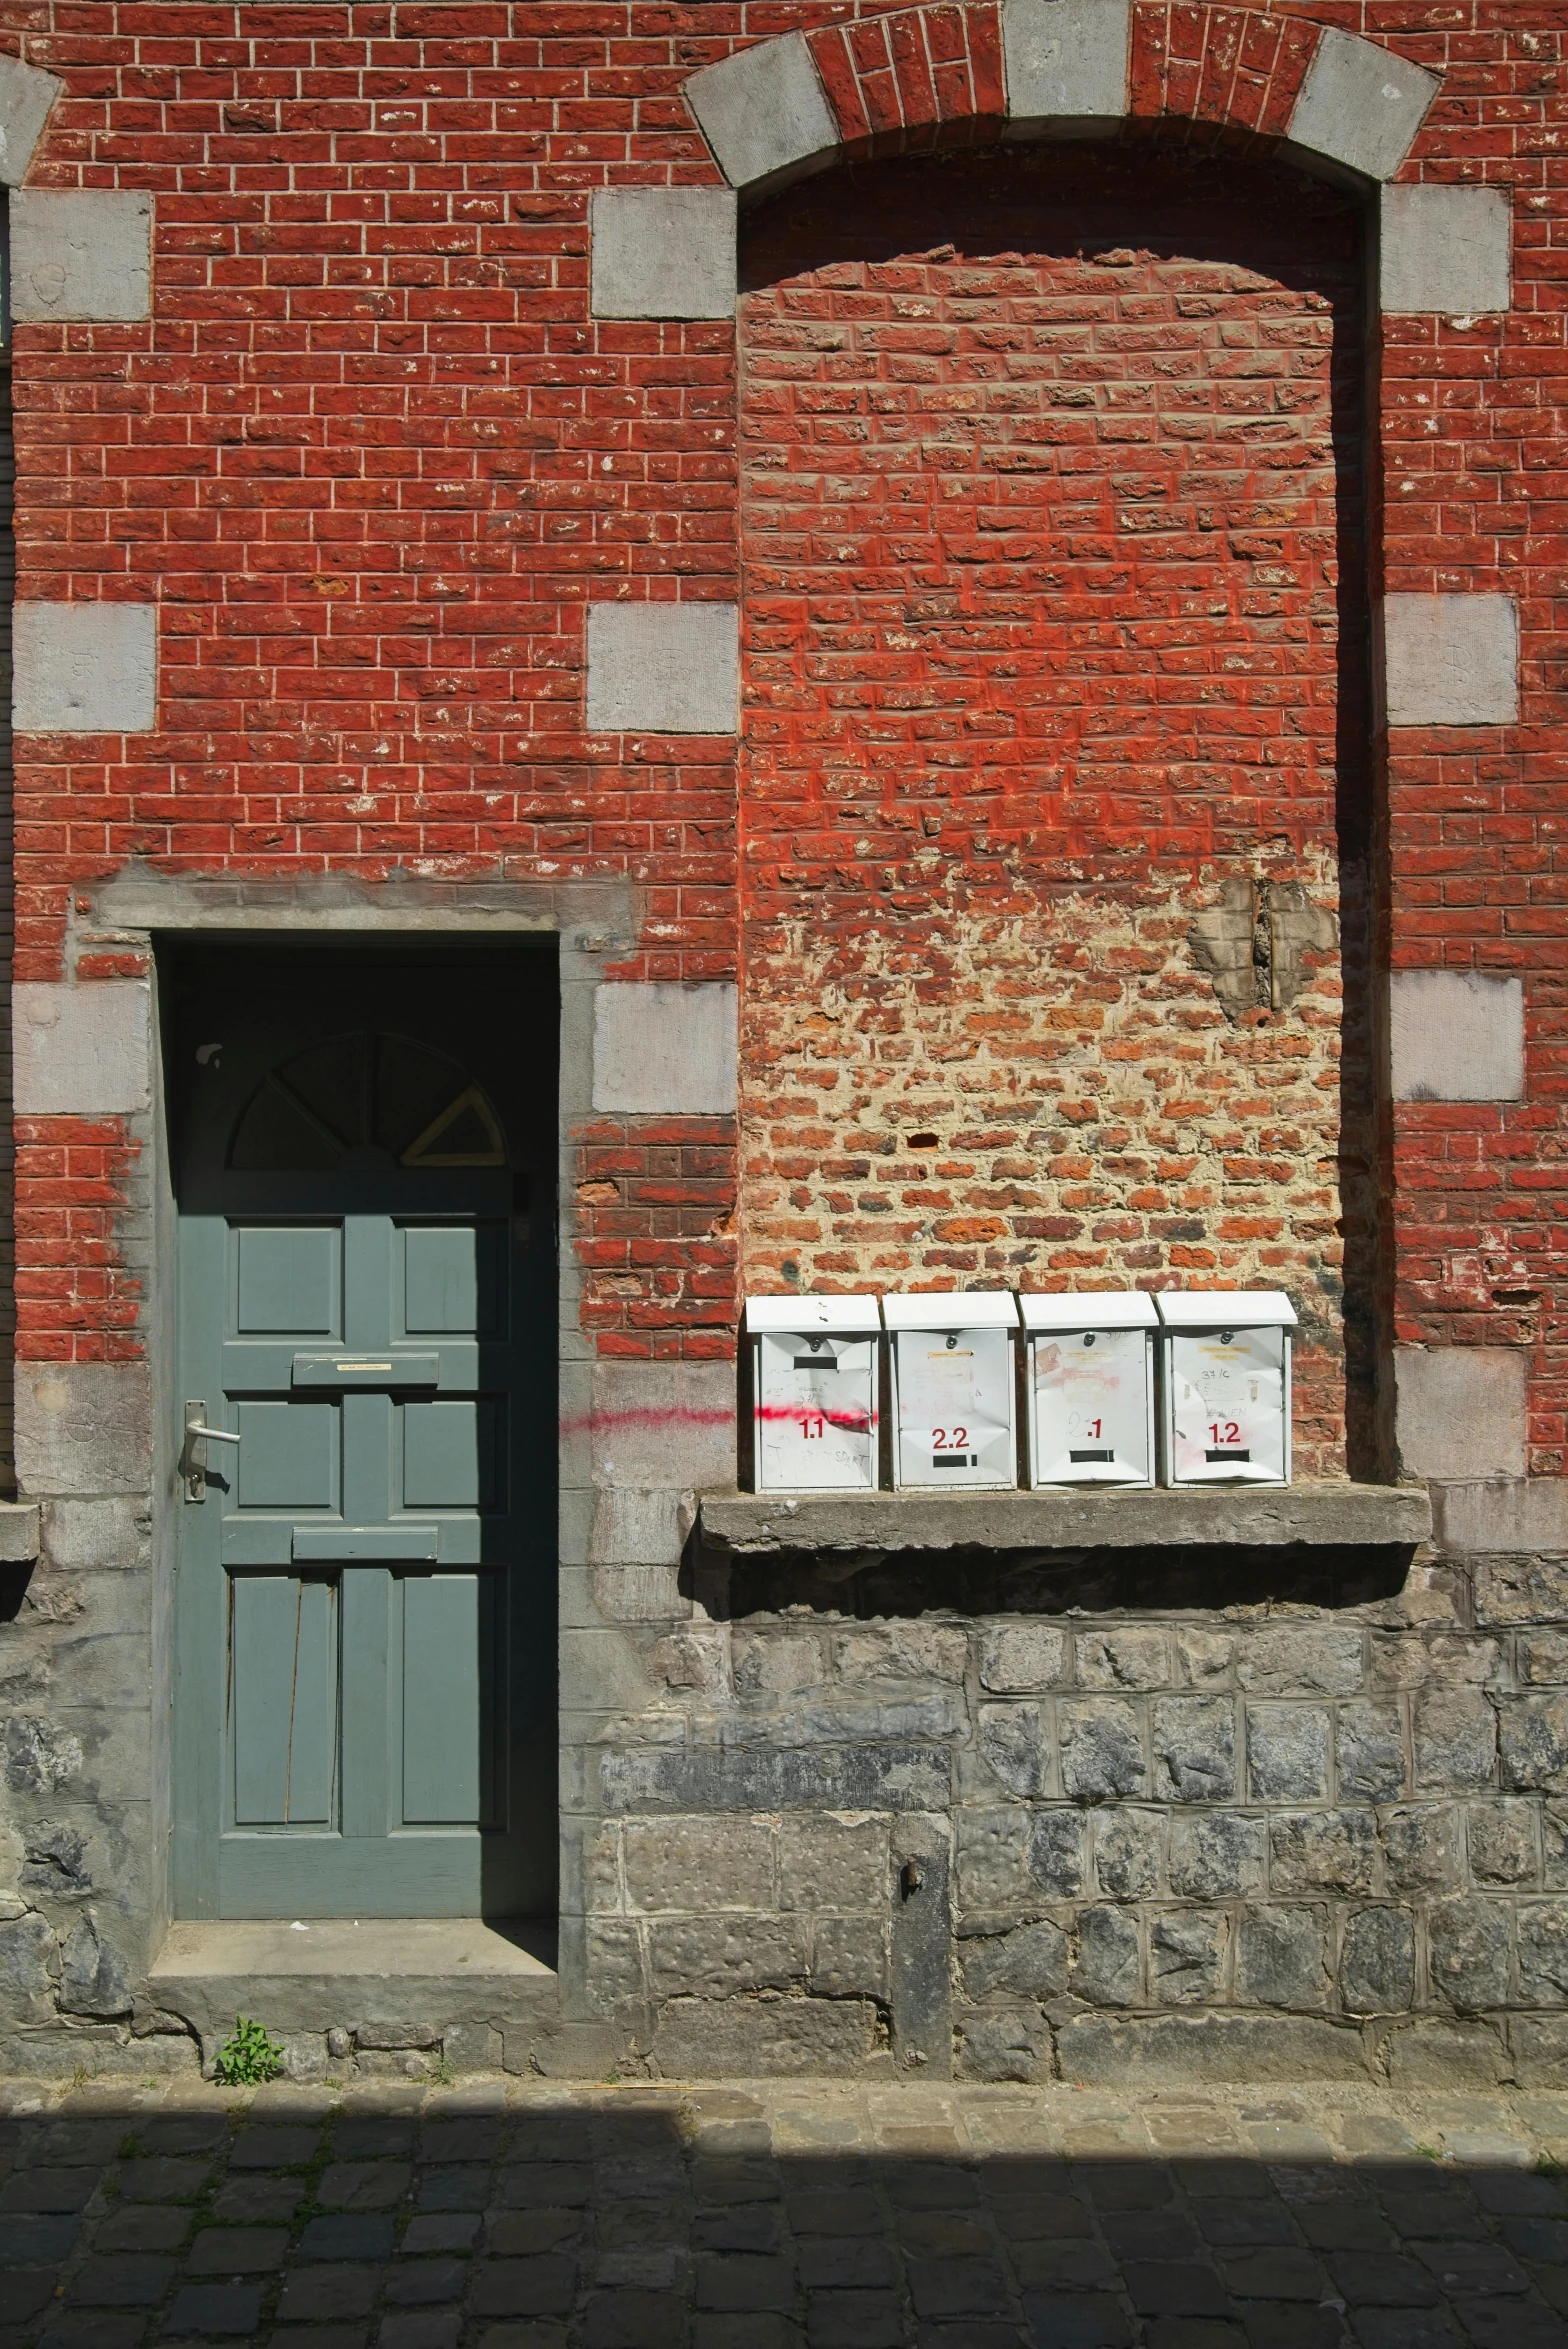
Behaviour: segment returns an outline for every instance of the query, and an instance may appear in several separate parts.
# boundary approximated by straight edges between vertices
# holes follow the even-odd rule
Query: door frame
[[[303,875],[280,883],[243,883],[226,874],[171,875],[136,865],[103,884],[88,909],[72,908],[66,968],[111,935],[117,953],[144,956],[152,995],[148,1035],[150,1097],[139,1199],[120,1223],[127,1256],[144,1274],[141,1322],[151,1373],[151,1495],[155,1603],[152,1630],[153,1748],[148,1762],[155,1849],[165,1856],[147,1905],[155,1942],[178,1913],[174,1904],[172,1719],[179,1485],[177,1222],[170,1153],[158,980],[174,954],[197,943],[245,952],[283,943],[464,948],[554,941],[559,1005],[557,1077],[557,1534],[560,1685],[557,1700],[559,1961],[563,2013],[587,2013],[582,1849],[594,1820],[578,1787],[587,1725],[569,1695],[569,1634],[595,1621],[588,1590],[593,1349],[579,1327],[582,1281],[573,1246],[572,1183],[577,1131],[593,1117],[592,1068],[595,998],[606,967],[631,953],[645,917],[639,890],[621,878],[562,883],[445,882],[399,877],[373,890],[350,876]]]

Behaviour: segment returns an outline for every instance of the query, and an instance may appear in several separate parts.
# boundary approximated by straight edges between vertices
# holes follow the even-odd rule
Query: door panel
[[[239,1576],[232,1583],[230,1683],[234,1777],[233,1822],[237,1826],[326,1826],[333,1821],[338,1703],[338,1615],[336,1586],[325,1579]]]
[[[206,1499],[181,1505],[176,1697],[176,1899],[182,1915],[539,1914],[554,1905],[554,1276],[550,1215],[522,1216],[516,1201],[547,1196],[554,1159],[553,1075],[512,1040],[553,1033],[553,979],[534,967],[507,986],[401,967],[370,977],[341,962],[317,977],[194,958],[168,1054],[184,1085],[177,1157],[181,1247],[181,1397],[200,1400],[206,1424],[238,1434],[238,1447],[209,1444]],[[479,1064],[458,1066],[445,1040],[474,1037],[476,1000],[493,1008],[496,1037]]]

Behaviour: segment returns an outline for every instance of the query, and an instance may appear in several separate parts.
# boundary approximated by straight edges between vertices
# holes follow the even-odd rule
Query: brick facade
[[[24,188],[152,200],[151,306],[53,316],[37,282],[12,331],[22,603],[157,607],[157,706],[148,730],[26,730],[16,747],[16,975],[72,999],[135,985],[182,927],[505,924],[558,931],[571,1001],[605,981],[740,985],[740,1105],[620,1110],[563,1087],[562,1958],[563,2066],[960,2065],[985,2077],[1096,2076],[1139,2062],[1549,2078],[1568,2060],[1565,1396],[1558,584],[1568,12],[1554,0],[1136,0],[1116,118],[1018,139],[1004,1],[455,0],[439,5],[0,0],[0,47],[62,83]],[[1439,1543],[1412,1558],[891,1558],[834,1580],[811,1558],[752,1568],[692,1544],[692,1493],[731,1475],[737,1297],[750,1286],[1118,1285],[1283,1285],[1302,1311],[1298,1474],[1433,1482]],[[147,1397],[169,1389],[158,1072],[103,1050],[77,1113],[24,1098],[16,1123],[19,1474],[44,1505],[44,1552],[0,1629],[9,1700],[0,1835],[0,2067],[190,2061],[147,1977],[164,1925],[171,1438]],[[744,203],[737,319],[594,315],[589,200],[603,190],[724,185],[684,85],[755,44],[795,35],[835,169]],[[1514,274],[1508,308],[1378,313],[1378,186],[1288,146],[1333,35],[1365,39],[1438,81],[1397,183],[1506,193]],[[740,605],[742,734],[586,731],[588,605]],[[1513,599],[1518,721],[1385,723],[1377,619],[1385,596]],[[1400,1099],[1387,1074],[1390,972],[1522,981],[1523,1096]],[[1417,1372],[1437,1358],[1460,1401],[1417,1427]],[[896,1890],[912,1856],[933,1890],[922,1908]]]

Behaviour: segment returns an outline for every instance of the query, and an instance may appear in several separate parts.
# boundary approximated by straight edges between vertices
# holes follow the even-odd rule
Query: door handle
[[[212,1441],[238,1446],[242,1439],[238,1434],[205,1425],[206,1404],[204,1400],[187,1400],[184,1412],[184,1442],[180,1464],[186,1502],[201,1503],[207,1498],[207,1442]]]

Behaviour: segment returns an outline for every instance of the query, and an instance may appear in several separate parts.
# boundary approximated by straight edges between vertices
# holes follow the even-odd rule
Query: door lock
[[[207,1497],[208,1481],[207,1443],[211,1441],[238,1446],[242,1440],[240,1435],[205,1425],[206,1404],[204,1400],[187,1400],[184,1407],[184,1443],[181,1462],[181,1472],[186,1502],[203,1503]]]

